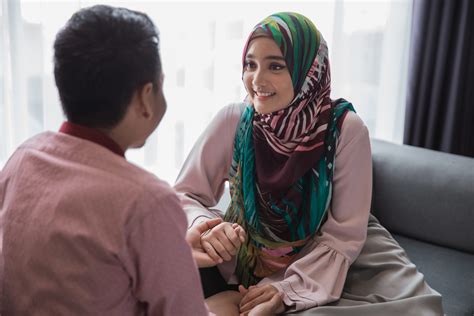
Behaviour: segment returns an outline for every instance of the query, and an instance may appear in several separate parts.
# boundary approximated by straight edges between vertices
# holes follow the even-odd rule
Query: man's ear
[[[139,103],[138,114],[146,119],[148,119],[152,117],[154,113],[153,114],[154,108],[153,104],[154,100],[154,94],[155,92],[153,88],[153,83],[149,82],[137,90],[137,94]]]

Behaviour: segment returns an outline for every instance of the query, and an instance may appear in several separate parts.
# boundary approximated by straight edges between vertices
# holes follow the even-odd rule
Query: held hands
[[[204,222],[188,230],[186,236],[186,240],[191,248],[193,257],[196,263],[199,268],[216,266],[216,262],[208,255],[201,245],[201,235],[210,229],[211,229],[222,222],[222,218],[215,218]]]
[[[210,267],[223,262],[223,260],[229,260],[232,258],[228,256],[231,253],[236,254],[242,242],[244,242],[246,238],[245,232],[241,226],[237,224],[233,224],[225,222],[220,218],[213,218],[215,219],[208,220],[188,230],[186,237],[186,240],[191,248],[193,257],[199,268]],[[219,249],[217,252],[213,245]],[[224,258],[224,252],[226,253],[226,257]]]
[[[241,285],[239,287],[239,291],[243,297],[239,306],[241,316],[251,316],[255,315],[264,316],[276,315],[284,312],[285,310],[281,295],[277,289],[268,283],[267,285],[255,286],[251,286],[247,289]]]
[[[222,263],[224,261],[230,261],[237,253],[242,243],[245,242],[246,234],[242,227],[236,223],[222,222],[203,233],[201,237],[201,244],[202,248],[216,264]]]

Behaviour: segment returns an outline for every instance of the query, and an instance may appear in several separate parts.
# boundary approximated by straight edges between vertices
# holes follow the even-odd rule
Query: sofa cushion
[[[474,159],[405,145],[400,145],[372,139],[372,150],[374,177],[372,210],[374,214],[389,231],[420,240],[469,252],[474,254]]]
[[[442,294],[444,311],[446,315],[474,315],[474,255],[468,253],[434,245],[398,235],[393,236],[405,250],[409,257],[416,265],[419,271],[424,274],[428,284]]]

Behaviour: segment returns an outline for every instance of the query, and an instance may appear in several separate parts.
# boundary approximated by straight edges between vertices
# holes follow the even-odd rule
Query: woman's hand
[[[222,218],[213,218],[215,219],[208,220],[188,230],[186,237],[186,240],[191,248],[193,257],[197,264],[198,268],[208,267],[212,267],[223,261],[218,262],[211,258],[201,246],[201,235],[214,227],[222,222]]]
[[[242,243],[245,242],[246,234],[242,227],[236,223],[222,222],[201,235],[201,246],[205,251],[215,262],[230,261],[237,253]]]
[[[241,315],[260,315],[264,316],[269,315],[276,315],[284,312],[285,310],[281,295],[277,289],[268,283],[267,285],[257,286],[250,286],[247,290],[240,284],[239,291],[243,297],[240,303],[240,311]]]

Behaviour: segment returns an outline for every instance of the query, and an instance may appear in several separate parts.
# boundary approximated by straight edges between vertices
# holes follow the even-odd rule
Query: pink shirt
[[[14,153],[0,174],[0,311],[1,315],[207,315],[198,274],[185,238],[186,220],[176,195],[170,186],[144,170],[127,162],[124,158],[99,144],[62,133],[45,132],[27,141]]]
[[[291,312],[326,304],[339,298],[341,294],[349,267],[359,254],[365,241],[371,200],[372,178],[372,163],[368,130],[358,115],[349,111],[343,123],[337,147],[333,184],[333,195],[327,220],[322,226],[319,234],[308,244],[291,264],[270,277],[263,279],[260,284],[270,283],[283,293],[283,300]],[[222,215],[210,209],[216,205],[222,196],[232,162],[233,146],[236,128],[244,108],[242,104],[234,104],[224,108],[220,111],[194,146],[175,184],[188,218],[188,225],[192,226],[208,218]],[[235,261],[221,263],[219,268],[225,279],[232,283],[236,281],[233,275]]]

